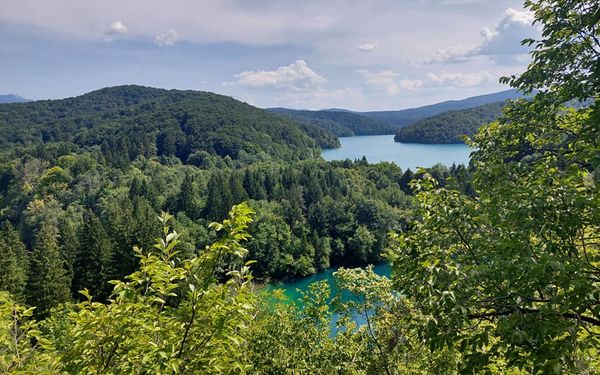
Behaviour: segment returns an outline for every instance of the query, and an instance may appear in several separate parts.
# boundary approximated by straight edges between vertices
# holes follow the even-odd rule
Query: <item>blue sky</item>
[[[504,0],[234,0],[112,0],[92,1],[70,0],[0,0],[0,94],[13,93],[32,99],[60,98],[78,95],[102,87],[123,84],[138,84],[167,88],[206,90],[228,95],[261,107],[278,106],[315,109],[336,107],[357,110],[399,109],[498,91],[507,88],[498,84],[498,77],[523,71],[528,61],[527,50],[518,43],[524,38],[537,36],[538,30],[531,25],[531,15],[523,11],[520,1]]]

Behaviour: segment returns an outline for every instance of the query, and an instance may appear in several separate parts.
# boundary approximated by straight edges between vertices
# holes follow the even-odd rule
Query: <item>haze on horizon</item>
[[[179,1],[154,0],[121,2],[110,0],[95,3],[60,0],[50,2],[38,0],[18,1],[0,0],[0,94],[12,93],[31,99],[63,98],[77,95],[103,87],[124,84],[138,84],[156,87],[202,90],[228,95],[260,107],[282,107],[316,109],[336,107],[357,110],[399,109],[494,92],[508,88],[497,83],[500,76],[523,72],[529,60],[528,50],[520,45],[521,39],[538,36],[538,29],[532,25],[532,16],[522,10],[519,0],[457,0],[375,0],[364,2],[354,0],[306,1],[275,0]]]

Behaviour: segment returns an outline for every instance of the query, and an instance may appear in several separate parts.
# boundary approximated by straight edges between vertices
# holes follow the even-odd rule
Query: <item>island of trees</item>
[[[1,105],[0,206],[0,371],[6,373],[118,374],[123,373],[283,374],[452,374],[457,373],[524,374],[592,374],[600,372],[600,161],[598,143],[600,127],[600,47],[599,36],[600,6],[596,0],[525,1],[543,31],[540,41],[524,41],[533,48],[531,64],[523,74],[501,79],[526,94],[539,90],[533,99],[508,102],[498,120],[483,127],[468,141],[474,148],[470,166],[434,167],[427,170],[403,171],[393,164],[358,161],[325,162],[318,157],[320,138],[332,133],[218,95],[127,86],[104,89],[72,99]],[[310,274],[333,265],[347,266],[335,271],[337,294],[325,283],[314,283],[298,305],[282,299],[281,293],[258,287],[264,281]],[[370,267],[349,269],[382,259],[391,262],[392,277],[377,276]],[[588,100],[592,104],[573,109],[564,103]],[[351,318],[361,314],[364,325]]]

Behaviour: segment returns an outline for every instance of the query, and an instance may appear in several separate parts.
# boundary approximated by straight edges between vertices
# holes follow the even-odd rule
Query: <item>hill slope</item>
[[[400,129],[394,138],[396,142],[411,143],[429,143],[433,144],[456,143],[462,143],[461,135],[471,136],[484,124],[494,121],[501,115],[501,110],[506,102],[502,101],[471,108],[444,112],[418,121]]]
[[[398,127],[353,112],[340,110],[322,110],[318,111],[300,110],[295,110],[283,108],[271,108],[269,111],[306,123],[311,124],[319,128],[332,132],[338,136],[371,135],[394,134]]]
[[[186,162],[190,156],[199,151],[223,157],[228,156],[234,159],[253,157],[268,157],[301,159],[318,155],[320,151],[316,141],[307,135],[297,122],[251,106],[228,97],[206,92],[157,89],[139,86],[118,86],[99,90],[77,97],[59,100],[50,100],[4,105],[0,106],[0,146],[4,148],[11,146],[25,147],[60,142],[72,148],[74,143],[77,147],[100,146],[106,159],[126,159],[133,160],[139,155],[149,156],[156,155],[175,156]],[[309,129],[315,139],[321,136],[335,137],[317,129]]]
[[[457,110],[471,108],[487,104],[509,100],[524,97],[519,93],[516,90],[512,89],[496,93],[472,97],[461,100],[452,100],[426,106],[396,111],[361,112],[362,115],[372,118],[391,125],[402,126],[406,126],[422,119],[444,112],[452,110]]]

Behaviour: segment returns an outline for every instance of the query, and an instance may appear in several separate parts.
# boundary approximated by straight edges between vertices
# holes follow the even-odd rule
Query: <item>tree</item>
[[[353,262],[361,264],[365,264],[371,259],[373,247],[376,243],[376,239],[366,226],[361,225],[357,227],[354,235],[349,239],[349,250],[351,253],[349,259]]]
[[[25,300],[26,291],[27,277],[29,266],[28,254],[24,244],[21,240],[19,234],[10,223],[6,222],[3,226],[0,239],[0,290],[8,291],[17,299],[21,301]]]
[[[136,248],[136,253],[140,260],[140,269],[127,277],[127,281],[116,281],[112,300],[105,304],[92,301],[92,296],[86,291],[87,299],[69,314],[71,344],[60,353],[62,370],[71,373],[172,373],[201,373],[205,374],[244,373],[249,370],[245,352],[247,327],[254,314],[254,295],[251,290],[249,269],[246,264],[231,270],[223,282],[218,281],[215,272],[216,266],[224,256],[245,257],[247,251],[241,244],[249,238],[246,230],[251,220],[252,211],[244,203],[233,208],[228,219],[211,225],[221,236],[200,255],[186,260],[177,259],[179,234],[170,228],[171,216],[163,213],[160,218],[164,228],[153,250],[146,251]]]
[[[84,222],[79,237],[79,250],[76,255],[73,268],[74,274],[72,285],[73,296],[80,297],[79,290],[89,289],[95,295],[102,300],[107,297],[109,293],[108,283],[109,262],[111,258],[112,252],[110,241],[108,236],[100,221],[92,211],[88,211],[84,217]]]
[[[233,204],[234,197],[232,195],[229,188],[229,182],[225,172],[216,169],[211,175],[208,184],[207,200],[204,212],[205,216],[210,220],[219,220],[226,216],[227,213]]]
[[[433,179],[423,171],[423,179],[414,183],[420,208],[412,231],[396,237],[392,259],[397,288],[414,302],[416,313],[412,323],[424,340],[437,351],[449,346],[460,347],[465,359],[462,365],[464,371],[484,371],[496,362],[531,373],[595,373],[600,367],[597,355],[600,331],[600,296],[598,275],[600,260],[600,196],[596,177],[599,164],[599,119],[598,88],[600,2],[552,0],[525,2],[543,28],[541,41],[525,41],[535,46],[532,63],[523,75],[503,80],[524,91],[542,90],[532,101],[521,100],[509,104],[498,122],[482,128],[470,144],[478,150],[472,155],[474,198],[438,187]],[[565,101],[594,98],[596,102],[587,108],[569,109],[562,106]]]
[[[194,219],[198,218],[200,212],[200,208],[197,201],[197,190],[194,184],[193,178],[190,173],[186,173],[180,188],[176,203],[176,211],[180,211],[185,213],[189,218]]]
[[[35,243],[31,255],[28,282],[27,300],[28,304],[36,307],[36,316],[47,316],[51,308],[69,300],[70,298],[69,282],[67,273],[64,266],[64,262],[58,244],[58,230],[52,223],[43,222],[36,236]]]

